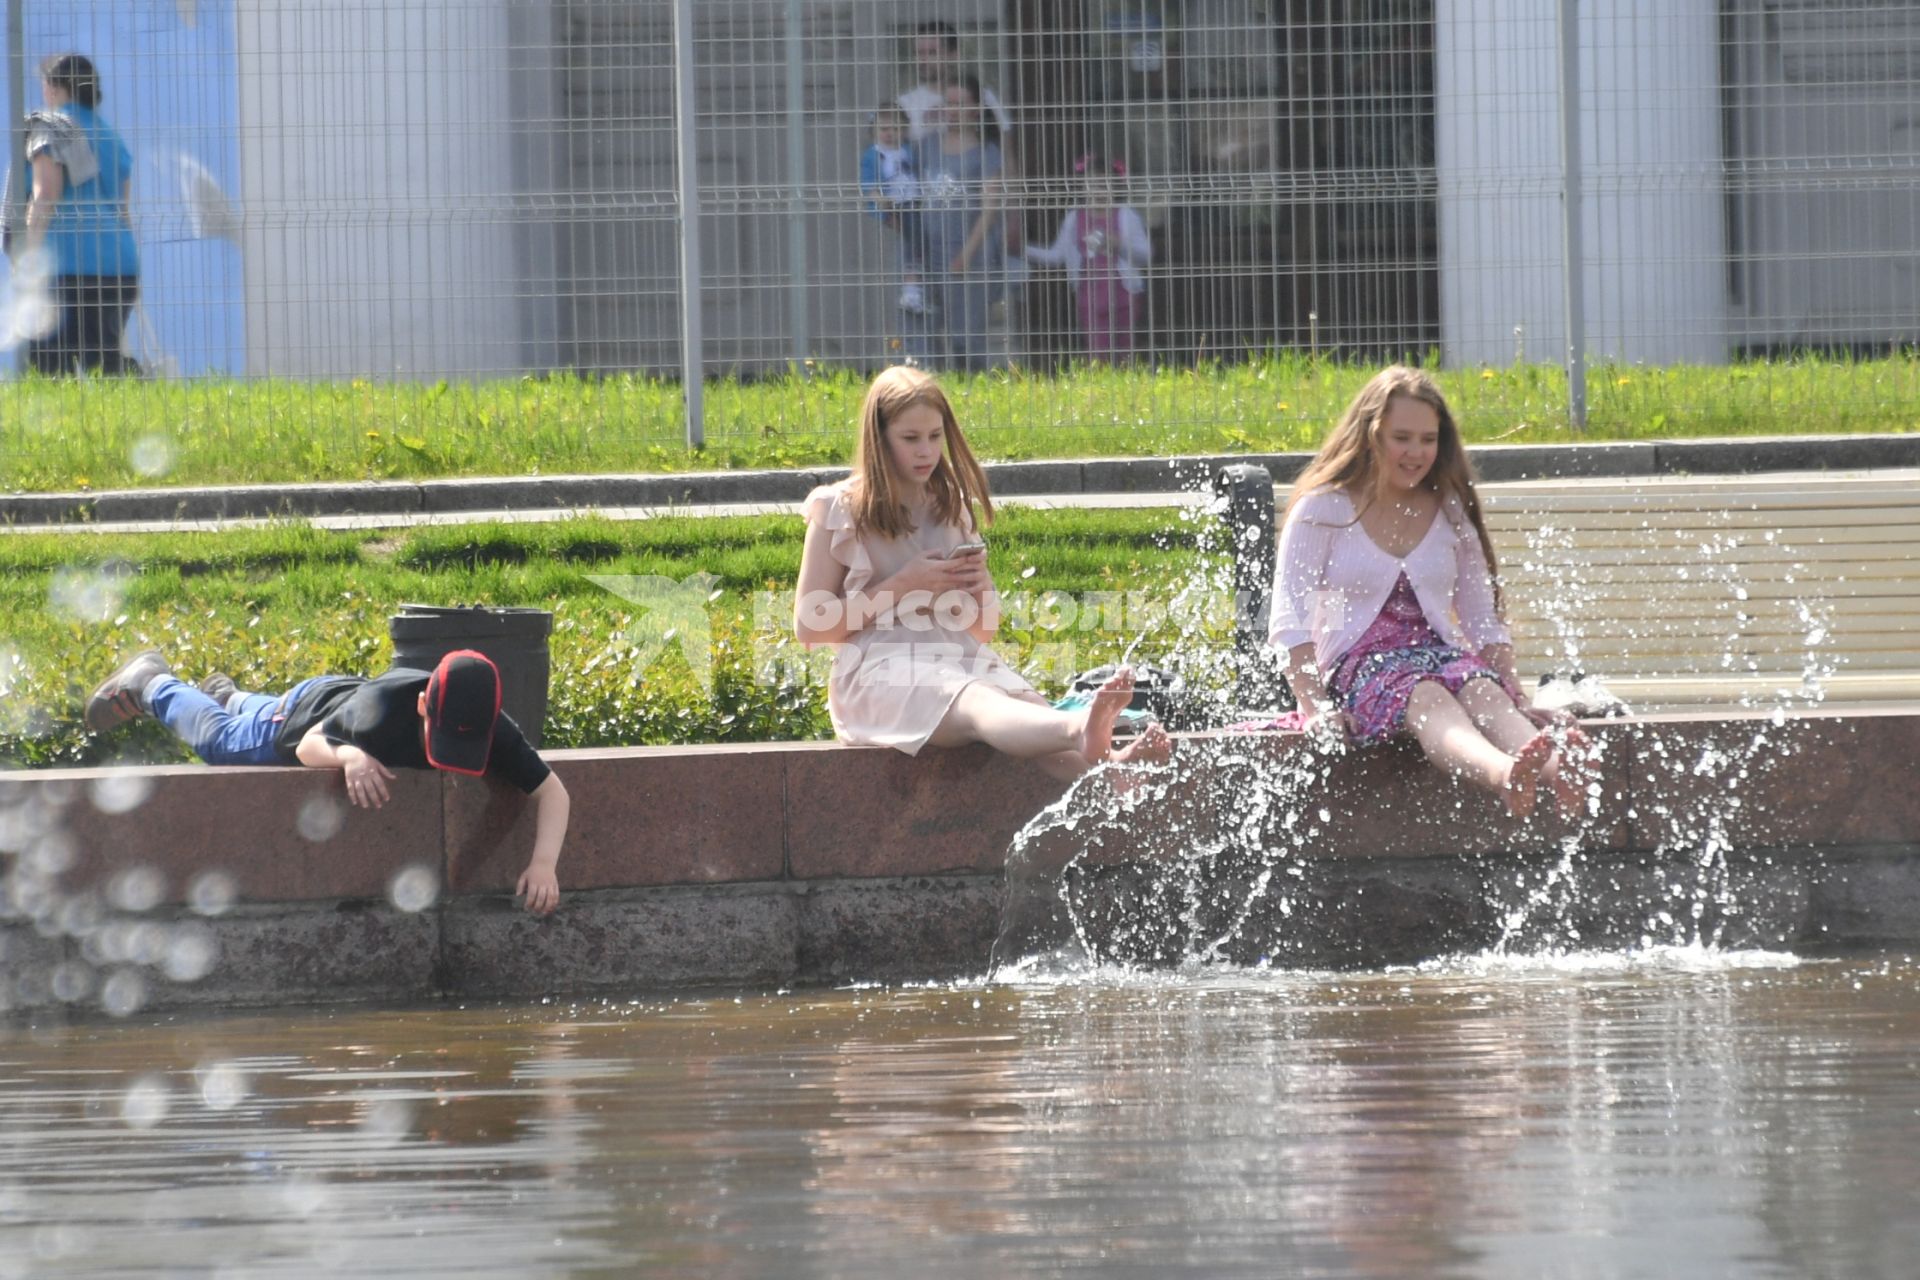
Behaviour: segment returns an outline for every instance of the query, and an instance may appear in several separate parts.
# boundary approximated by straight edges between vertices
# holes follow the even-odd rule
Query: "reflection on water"
[[[1011,984],[548,1006],[161,1019],[0,1031],[0,1276],[583,1275],[1161,1274],[1347,1276],[1907,1276],[1920,1249],[1920,970],[1908,957],[1821,963],[1683,951],[1636,957],[1456,963],[1414,971],[1335,976],[1207,970],[1178,975],[1030,974]]]

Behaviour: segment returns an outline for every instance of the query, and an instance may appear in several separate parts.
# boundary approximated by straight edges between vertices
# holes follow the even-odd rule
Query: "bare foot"
[[[1581,772],[1557,752],[1543,775],[1553,792],[1557,809],[1564,820],[1576,820],[1585,813],[1587,794]]]
[[[1148,764],[1165,764],[1171,757],[1174,744],[1162,726],[1156,723],[1150,725],[1128,745],[1113,751],[1110,757],[1111,762],[1120,767],[1108,771],[1107,776],[1114,791],[1122,797],[1130,795],[1144,782],[1143,774],[1128,766]]]
[[[1131,668],[1121,668],[1097,689],[1088,713],[1088,719],[1081,733],[1080,752],[1091,768],[1108,760],[1111,749],[1113,727],[1119,715],[1131,702],[1134,680]]]
[[[1590,738],[1576,726],[1565,732],[1565,750],[1556,753],[1546,775],[1554,793],[1557,808],[1563,817],[1572,820],[1583,816],[1587,810],[1588,788],[1593,776]]]
[[[1128,745],[1114,750],[1110,757],[1113,762],[1121,764],[1138,763],[1159,765],[1166,763],[1172,756],[1173,742],[1162,726],[1155,723],[1150,725]]]
[[[1525,818],[1531,815],[1537,803],[1537,790],[1542,774],[1554,752],[1554,745],[1549,734],[1543,731],[1532,738],[1515,754],[1503,795],[1509,812],[1514,817]]]

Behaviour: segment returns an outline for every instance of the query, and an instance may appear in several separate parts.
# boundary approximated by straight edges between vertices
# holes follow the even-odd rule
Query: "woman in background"
[[[48,377],[85,372],[118,375],[139,370],[122,352],[122,334],[138,295],[139,264],[128,207],[133,159],[122,139],[96,110],[102,97],[97,69],[85,55],[70,53],[50,57],[41,67],[44,108],[27,116],[27,157],[30,169],[23,272],[42,254],[56,312],[54,327],[27,344],[28,367]]]

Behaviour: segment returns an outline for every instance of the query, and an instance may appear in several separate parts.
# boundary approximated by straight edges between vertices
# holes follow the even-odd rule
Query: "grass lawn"
[[[0,489],[29,492],[177,485],[808,466],[846,461],[866,379],[846,370],[821,370],[769,381],[715,380],[707,385],[707,445],[696,452],[685,447],[680,389],[675,383],[631,375],[592,380],[562,376],[470,384],[248,381],[0,382]],[[1011,372],[946,378],[965,427],[982,456],[998,460],[1311,450],[1373,368],[1286,355],[1194,368],[1084,368],[1054,377]],[[1547,364],[1445,371],[1438,375],[1470,440],[1527,443],[1770,434],[1920,431],[1920,358],[1908,353],[1874,360],[1813,358],[1704,367],[1598,366],[1589,372],[1589,427],[1578,436],[1567,426],[1565,375]]]
[[[828,735],[823,686],[789,635],[790,603],[780,597],[797,575],[803,526],[798,516],[616,522],[591,517],[540,525],[480,525],[341,533],[293,524],[218,533],[86,537],[23,533],[0,542],[0,762],[33,766],[189,758],[150,720],[105,740],[86,733],[79,721],[85,694],[123,657],[150,645],[163,648],[186,679],[224,670],[245,688],[273,690],[324,670],[374,674],[391,661],[386,622],[401,601],[542,607],[555,613],[547,746],[806,739]],[[1210,649],[1230,634],[1231,619],[1205,590],[1220,565],[1211,522],[1170,511],[1041,511],[1013,508],[990,529],[990,569],[1013,606],[996,648],[1054,693],[1072,673],[1111,660],[1144,633],[1139,656],[1158,661],[1195,629]],[[712,689],[700,682],[677,642],[661,645],[653,610],[636,607],[592,578],[648,575],[683,583],[694,574],[709,574]],[[1091,593],[1143,593],[1132,612],[1105,595],[1076,615]]]

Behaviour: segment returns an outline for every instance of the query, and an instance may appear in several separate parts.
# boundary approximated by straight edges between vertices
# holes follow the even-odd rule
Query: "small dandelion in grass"
[[[394,876],[389,886],[389,899],[396,908],[404,912],[417,913],[429,909],[437,900],[439,889],[438,875],[431,869],[422,865],[415,865],[403,869]]]

